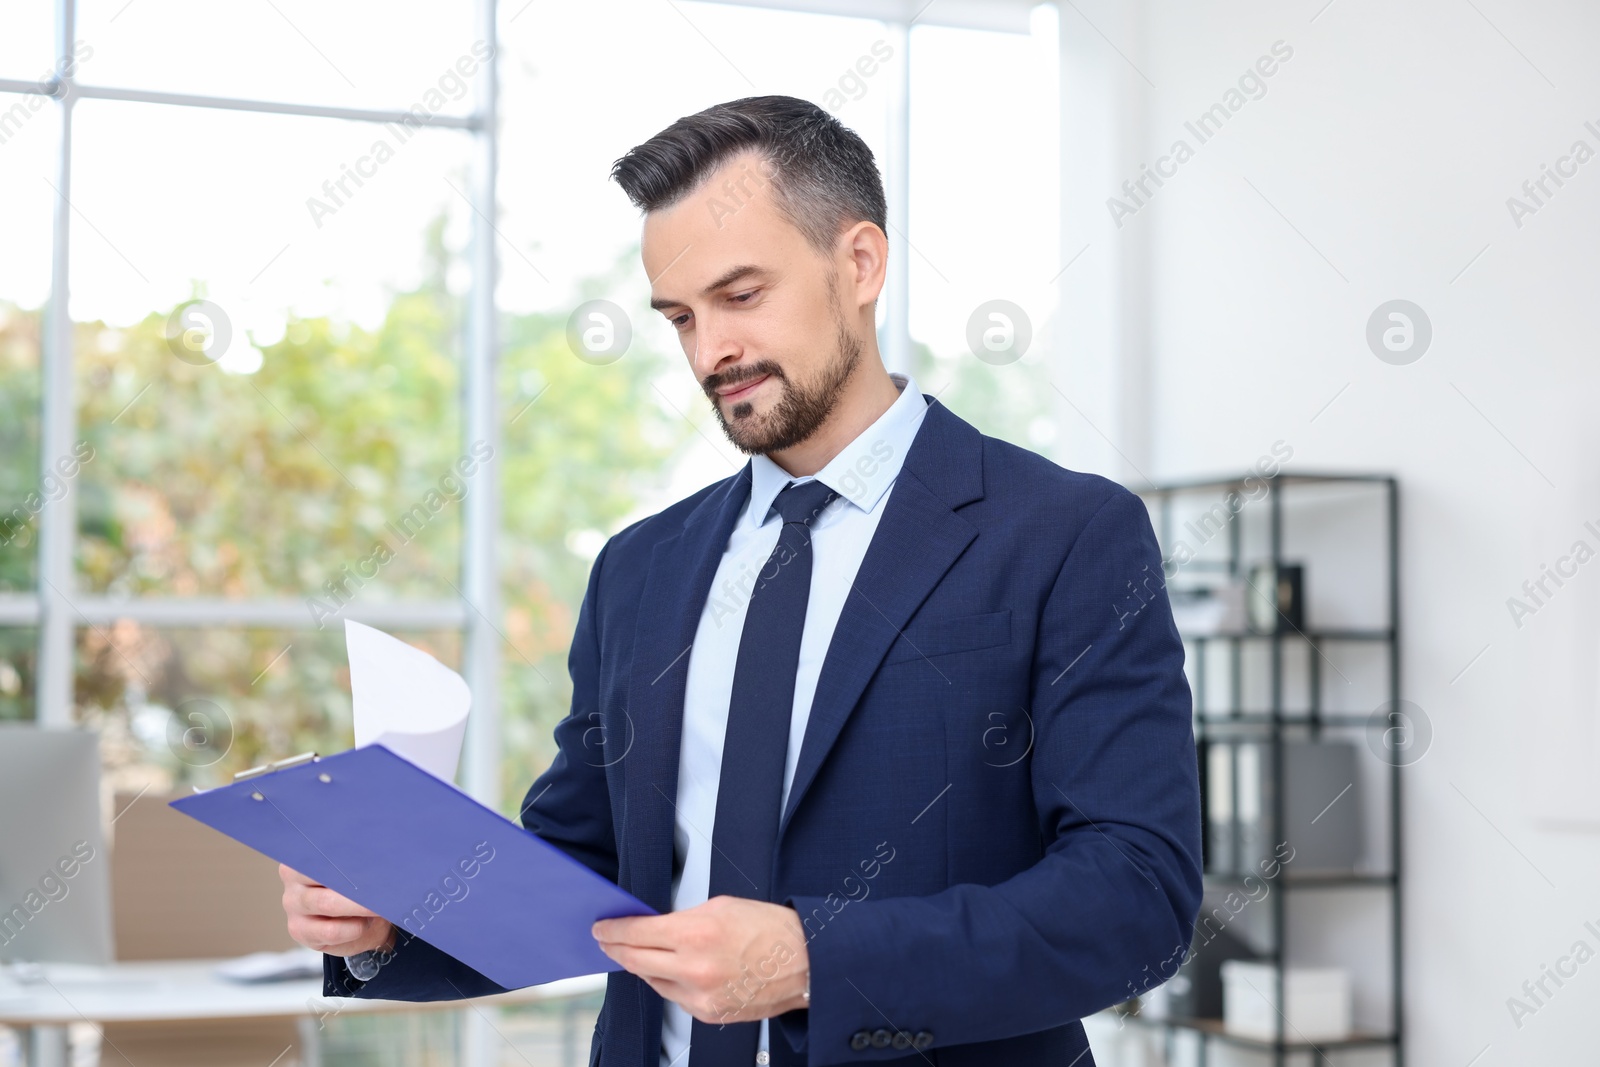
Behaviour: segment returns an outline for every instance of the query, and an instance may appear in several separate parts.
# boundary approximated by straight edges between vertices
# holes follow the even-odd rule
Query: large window
[[[104,741],[108,789],[212,784],[259,760],[350,743],[341,619],[359,617],[428,645],[446,662],[494,676],[495,621],[468,608],[495,586],[464,562],[475,497],[497,495],[490,381],[496,345],[492,308],[471,295],[492,282],[494,257],[472,252],[494,241],[491,97],[495,36],[467,5],[385,5],[383,13],[288,1],[250,12],[158,0],[137,4],[62,1],[9,8],[0,31],[0,185],[13,208],[0,280],[0,716],[97,726]],[[493,700],[481,717],[495,731]]]
[[[639,217],[607,174],[617,156],[682,115],[736,97],[783,92],[814,99],[859,132],[877,154],[891,201],[891,279],[878,310],[885,359],[986,431],[1046,449],[1052,438],[1046,356],[1054,304],[1056,202],[1055,25],[1050,9],[1001,2],[943,17],[936,4],[905,25],[895,4],[659,2],[634,0],[578,5],[274,3],[247,10],[184,0],[59,0],[10,6],[0,18],[0,190],[10,208],[0,280],[0,717],[96,725],[107,739],[108,789],[213,784],[258,760],[350,743],[340,620],[353,617],[414,638],[466,673],[476,698],[465,772],[470,790],[508,811],[549,758],[550,728],[570,704],[564,660],[589,566],[611,533],[738,467],[650,294],[638,257]],[[633,339],[619,359],[591,359],[568,340],[574,312],[596,298],[620,308]],[[1022,312],[1027,351],[974,356],[971,338],[1000,298]],[[209,716],[208,745],[192,750],[196,709]],[[574,42],[605,40],[604,62]]]

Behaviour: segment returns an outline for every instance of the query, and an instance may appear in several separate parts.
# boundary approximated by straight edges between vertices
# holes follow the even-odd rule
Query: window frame
[[[0,594],[0,627],[39,629],[33,721],[48,729],[74,726],[74,679],[77,630],[108,626],[121,618],[159,627],[227,626],[303,630],[312,625],[300,599],[274,598],[111,597],[79,593],[74,564],[77,535],[77,484],[68,479],[66,493],[38,514],[37,583],[33,592]],[[335,107],[81,84],[71,58],[77,23],[77,0],[54,0],[54,75],[43,83],[0,78],[0,91],[51,98],[57,134],[52,210],[51,283],[41,343],[40,475],[48,473],[52,457],[70,454],[78,432],[72,324],[65,297],[69,290],[74,104],[81,99],[107,99],[158,106],[193,107],[375,123],[420,121],[406,110]],[[466,497],[461,551],[462,581],[458,597],[351,605],[340,614],[384,629],[453,629],[463,634],[463,671],[476,704],[465,745],[463,784],[469,794],[497,808],[500,719],[496,693],[502,657],[501,636],[492,621],[499,613],[495,542],[500,486],[492,479],[485,488]],[[428,126],[459,130],[472,139],[470,283],[461,396],[463,442],[500,443],[493,379],[498,345],[493,297],[497,281],[495,213],[498,148],[497,120],[499,55],[496,0],[474,0],[475,30],[492,48],[474,81],[474,109],[467,115],[435,114],[423,120]]]
[[[65,495],[39,513],[37,583],[32,593],[0,593],[0,628],[37,628],[39,635],[34,706],[37,724],[57,728],[73,725],[76,632],[126,619],[159,627],[232,626],[300,630],[312,625],[300,600],[287,598],[111,597],[79,593],[76,580],[77,485],[69,479]],[[339,107],[81,84],[71,59],[77,20],[77,0],[53,0],[55,74],[43,83],[0,78],[0,91],[47,96],[53,101],[57,133],[52,221],[51,284],[42,340],[40,474],[48,472],[52,457],[69,454],[78,433],[71,318],[68,309],[74,103],[80,99],[108,99],[158,106],[194,107],[376,123],[416,122],[416,115],[400,110]],[[384,629],[454,629],[463,632],[463,672],[475,700],[465,747],[463,785],[469,795],[498,807],[500,738],[499,680],[503,659],[496,545],[502,487],[495,478],[465,500],[461,548],[462,582],[458,597],[350,605],[342,614]],[[882,304],[881,348],[888,370],[906,371],[910,363],[908,214],[910,139],[910,53],[913,23],[1027,34],[1030,8],[1045,0],[992,0],[931,6],[924,0],[708,0],[738,6],[879,19],[893,36],[897,52],[909,58],[892,84],[885,172],[891,256]],[[501,443],[494,379],[499,346],[496,315],[499,40],[497,0],[473,0],[476,34],[492,48],[474,81],[474,108],[468,115],[431,115],[429,126],[460,130],[472,139],[470,283],[461,398],[463,442]]]

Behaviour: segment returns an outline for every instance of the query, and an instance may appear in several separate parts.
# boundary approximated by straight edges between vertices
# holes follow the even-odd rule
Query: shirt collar
[[[901,393],[888,409],[814,476],[865,513],[873,511],[897,476],[928,407],[916,383],[907,375],[891,371],[890,376]],[[750,523],[759,528],[769,516],[776,496],[789,482],[808,482],[812,476],[796,478],[763,453],[752,456],[752,484],[749,505]]]

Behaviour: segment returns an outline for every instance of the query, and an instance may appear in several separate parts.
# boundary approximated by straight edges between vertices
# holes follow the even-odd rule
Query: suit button
[[[934,1035],[928,1031],[920,1031],[912,1038],[912,1046],[919,1051],[924,1050],[932,1045],[934,1040]]]
[[[904,1031],[897,1031],[894,1035],[892,1042],[893,1048],[901,1050],[911,1047],[912,1043],[912,1036]]]
[[[860,1030],[852,1035],[850,1043],[852,1049],[858,1051],[868,1048],[871,1043],[871,1034],[865,1030]]]
[[[887,1029],[878,1029],[873,1032],[871,1036],[871,1043],[874,1048],[886,1048],[890,1046],[893,1036]]]

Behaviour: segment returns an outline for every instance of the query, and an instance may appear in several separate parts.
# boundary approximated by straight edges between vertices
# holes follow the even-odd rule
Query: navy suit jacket
[[[927,1062],[953,1067],[1024,1064],[1093,1067],[1080,1019],[1149,987],[1152,973],[1188,949],[1202,896],[1198,774],[1183,648],[1165,595],[1159,549],[1141,499],[1108,479],[1064,469],[1029,451],[986,436],[933,399],[905,460],[828,648],[778,835],[772,897],[796,908],[807,930],[811,1007],[775,1017],[770,1030],[774,1065]],[[751,484],[749,466],[611,537],[593,564],[569,656],[573,708],[554,730],[559,753],[527,792],[525,827],[663,912],[671,909],[674,812],[688,652],[715,569]],[[392,961],[364,985],[328,956],[327,994],[431,1001],[481,995],[502,987],[422,941],[404,934]],[[617,1067],[658,1067],[663,1001],[641,978],[613,971],[591,1046],[591,1062]]]

